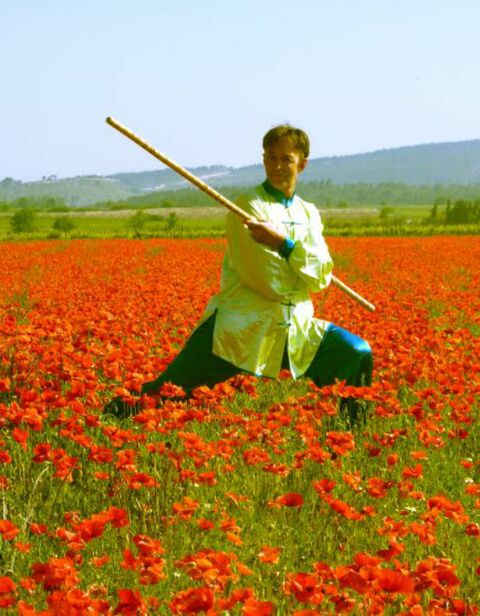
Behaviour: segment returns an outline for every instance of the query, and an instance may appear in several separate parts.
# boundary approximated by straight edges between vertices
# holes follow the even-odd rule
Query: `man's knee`
[[[372,357],[372,351],[369,343],[362,339],[358,338],[354,346],[354,351],[359,357],[364,358]]]

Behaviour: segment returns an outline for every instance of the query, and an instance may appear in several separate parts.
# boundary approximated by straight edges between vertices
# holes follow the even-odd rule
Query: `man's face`
[[[267,178],[271,185],[289,198],[295,190],[298,174],[302,172],[307,164],[307,160],[303,158],[302,154],[293,146],[290,139],[286,138],[277,141],[264,151],[263,160]]]

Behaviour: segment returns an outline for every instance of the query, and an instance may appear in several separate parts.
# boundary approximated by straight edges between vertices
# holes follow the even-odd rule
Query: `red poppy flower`
[[[279,562],[280,554],[283,548],[267,546],[263,546],[258,556],[259,560],[264,563],[272,564],[276,564]]]
[[[305,573],[297,573],[295,574],[288,574],[286,584],[285,582],[284,590],[287,595],[293,594],[296,600],[303,603],[321,604],[324,596],[321,590],[321,585],[316,575]]]
[[[214,601],[214,595],[211,589],[207,587],[199,587],[177,592],[169,604],[169,607],[173,614],[187,615],[190,614],[197,614],[201,612],[205,612],[213,607]]]
[[[299,493],[291,492],[293,493],[288,493],[281,496],[272,501],[269,501],[268,504],[271,507],[278,507],[283,506],[291,508],[299,508],[303,506],[304,501],[304,497]]]
[[[140,592],[129,589],[119,589],[117,592],[119,599],[119,601],[113,613],[116,614],[121,614],[124,616],[136,616],[147,613],[147,607]]]
[[[274,608],[273,603],[266,601],[260,601],[253,598],[249,598],[244,604],[241,610],[242,616],[271,616],[274,612]]]
[[[376,575],[376,579],[379,586],[383,591],[388,592],[402,593],[404,594],[413,592],[415,587],[414,580],[409,576],[398,571],[385,569],[380,569]]]
[[[20,529],[15,526],[11,521],[7,520],[0,520],[0,534],[4,540],[9,541],[15,538],[19,533]]]

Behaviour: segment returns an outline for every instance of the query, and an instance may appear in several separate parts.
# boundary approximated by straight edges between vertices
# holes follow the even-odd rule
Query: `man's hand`
[[[244,224],[249,229],[254,240],[267,246],[275,250],[278,250],[286,238],[286,237],[277,231],[275,229],[271,224],[265,221],[247,220]]]

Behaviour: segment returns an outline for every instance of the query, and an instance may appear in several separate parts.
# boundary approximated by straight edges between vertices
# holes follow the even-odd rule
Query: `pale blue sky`
[[[9,176],[28,181],[55,173],[60,177],[162,168],[159,163],[104,123],[105,116],[112,115],[176,161],[187,166],[219,164],[238,166],[261,162],[261,135],[276,123],[287,121],[308,130],[312,143],[312,158],[361,152],[412,144],[480,138],[480,53],[479,48],[480,0],[240,0],[0,0],[0,179]]]

